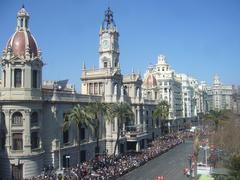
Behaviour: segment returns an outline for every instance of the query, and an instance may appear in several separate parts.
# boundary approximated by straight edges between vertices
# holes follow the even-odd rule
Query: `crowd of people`
[[[150,160],[164,153],[179,144],[183,142],[185,138],[192,137],[194,134],[187,132],[179,132],[177,133],[172,133],[158,138],[149,143],[147,148],[143,149],[138,152],[128,152],[124,154],[120,154],[116,156],[110,155],[105,154],[105,155],[98,156],[94,159],[84,162],[80,165],[73,167],[64,169],[63,174],[58,174],[54,171],[52,167],[46,168],[40,176],[31,179],[84,179],[82,180],[89,179],[94,179],[98,180],[109,179],[114,179],[123,175],[135,168],[136,168],[144,164]]]

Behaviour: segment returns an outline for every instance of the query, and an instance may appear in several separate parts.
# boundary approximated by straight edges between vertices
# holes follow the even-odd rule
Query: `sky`
[[[69,79],[69,82],[76,85],[78,91],[80,88],[80,80],[82,65],[84,61],[87,68],[98,67],[98,58],[99,30],[104,17],[104,12],[109,5],[114,13],[114,19],[120,34],[119,44],[120,50],[120,61],[122,74],[131,73],[133,68],[137,72],[144,74],[149,64],[156,64],[158,55],[162,54],[166,56],[168,62],[177,73],[184,73],[211,84],[215,74],[219,75],[223,83],[231,85],[233,84],[240,85],[240,0],[43,0],[39,1],[29,0],[0,0],[0,50],[2,51],[6,45],[8,39],[14,33],[16,26],[16,15],[23,3],[30,16],[29,28],[37,41],[39,47],[42,51],[43,59],[45,65],[43,68],[43,80],[58,80]]]

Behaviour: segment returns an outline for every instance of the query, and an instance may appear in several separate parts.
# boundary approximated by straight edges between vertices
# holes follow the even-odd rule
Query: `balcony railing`
[[[140,125],[136,125],[126,126],[125,128],[125,132],[126,136],[129,136],[133,138],[138,136],[138,135],[142,134],[146,132],[146,125],[138,124]]]

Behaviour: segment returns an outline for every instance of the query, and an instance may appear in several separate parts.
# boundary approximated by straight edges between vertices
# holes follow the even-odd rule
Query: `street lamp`
[[[65,156],[67,160],[67,166],[69,169],[70,163],[70,155],[67,155]]]
[[[190,178],[192,178],[192,161],[193,155],[189,154],[188,158],[189,162],[189,166]]]
[[[61,171],[61,151],[60,153],[61,149],[61,143],[59,139],[58,141],[58,145],[59,151],[58,156],[59,154],[59,171]]]

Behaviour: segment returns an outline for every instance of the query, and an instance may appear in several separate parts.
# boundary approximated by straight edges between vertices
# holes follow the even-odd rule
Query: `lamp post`
[[[60,153],[61,148],[60,139],[58,143],[59,149],[59,171],[61,171],[61,151]]]
[[[70,155],[68,155],[66,156],[67,162],[67,166],[69,169],[70,163]]]
[[[192,157],[193,157],[190,153],[188,157],[189,162],[189,166],[190,178],[192,178]]]

